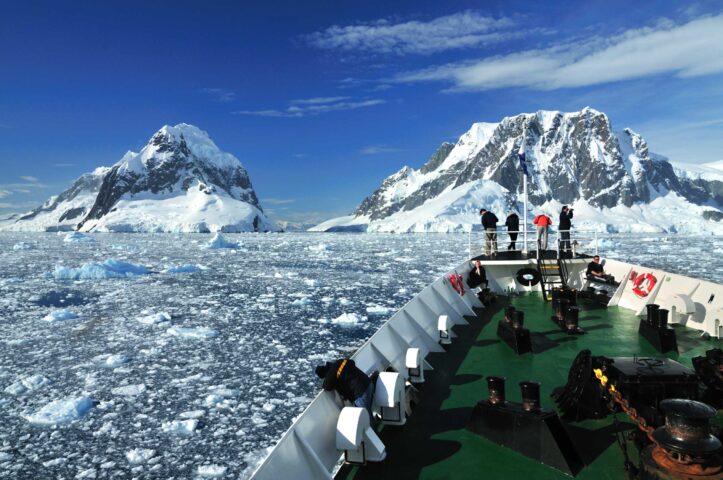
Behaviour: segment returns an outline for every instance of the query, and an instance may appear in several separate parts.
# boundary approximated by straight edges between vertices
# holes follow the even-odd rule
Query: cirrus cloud
[[[324,30],[307,35],[305,39],[311,45],[319,49],[346,51],[363,51],[387,54],[431,54],[449,50],[476,47],[533,34],[539,29],[515,29],[515,21],[506,17],[496,18],[473,11],[466,11],[435,18],[427,22],[419,21],[393,22],[387,19],[381,19],[370,22],[344,26],[334,25]]]
[[[292,100],[285,109],[243,110],[231,112],[232,114],[261,116],[264,117],[285,117],[289,118],[309,116],[338,111],[353,110],[383,104],[387,102],[385,100],[377,99],[354,100],[347,97],[315,97],[308,99]]]
[[[425,69],[398,74],[393,80],[402,83],[439,81],[451,84],[449,91],[478,91],[512,87],[524,87],[542,90],[579,87],[640,78],[658,74],[672,74],[684,79],[723,72],[723,15],[698,18],[684,24],[675,24],[666,20],[659,21],[656,26],[630,30],[616,36],[607,38],[593,37],[582,41],[560,44],[543,49],[530,50],[469,61],[435,66]]]

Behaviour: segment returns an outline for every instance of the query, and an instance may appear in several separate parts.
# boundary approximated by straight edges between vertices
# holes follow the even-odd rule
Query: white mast
[[[524,199],[523,220],[523,237],[524,247],[521,253],[528,254],[528,205],[527,182],[527,170],[525,165],[526,159],[525,151],[527,131],[527,125],[525,124],[522,137],[522,142],[518,151],[518,155],[520,160],[523,173],[523,195]]]

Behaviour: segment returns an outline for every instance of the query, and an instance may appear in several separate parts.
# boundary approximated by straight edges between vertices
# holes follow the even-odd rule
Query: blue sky
[[[468,2],[378,1],[296,1],[280,2],[97,1],[5,3],[0,21],[0,214],[28,210],[63,189],[83,172],[115,163],[128,150],[138,150],[162,124],[192,123],[209,132],[220,148],[237,156],[248,170],[264,208],[278,219],[313,222],[349,212],[387,176],[405,165],[420,167],[442,141],[454,141],[476,121],[499,121],[502,117],[542,109],[573,111],[588,105],[608,113],[616,128],[631,127],[648,139],[651,150],[680,162],[701,163],[723,159],[723,6],[718,2],[662,2],[598,1],[576,2],[503,1]]]

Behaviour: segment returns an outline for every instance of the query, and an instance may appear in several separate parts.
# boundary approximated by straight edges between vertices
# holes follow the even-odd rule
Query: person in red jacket
[[[552,219],[544,213],[536,216],[533,221],[533,224],[537,226],[537,240],[538,246],[542,251],[547,250],[548,242],[548,238],[549,228],[552,223]]]

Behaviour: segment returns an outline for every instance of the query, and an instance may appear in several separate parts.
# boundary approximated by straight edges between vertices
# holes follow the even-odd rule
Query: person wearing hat
[[[496,256],[497,252],[497,236],[496,234],[498,218],[492,212],[482,208],[480,211],[482,225],[485,230],[485,237],[486,241],[485,246],[486,255],[489,256],[492,250]]]
[[[372,410],[372,405],[374,393],[374,384],[368,376],[356,366],[354,360],[345,358],[331,362],[327,362],[323,365],[317,366],[315,372],[317,376],[323,380],[323,389],[327,391],[335,390],[342,398],[357,407],[364,408],[368,411],[370,420],[373,421]]]
[[[560,233],[560,250],[564,253],[570,252],[571,248],[570,240],[571,220],[573,217],[573,209],[563,205],[559,218],[558,232]]]

